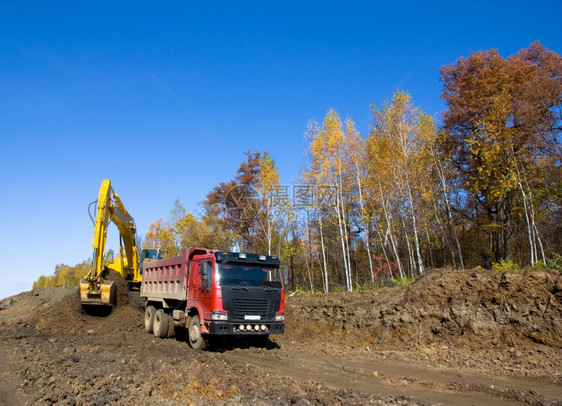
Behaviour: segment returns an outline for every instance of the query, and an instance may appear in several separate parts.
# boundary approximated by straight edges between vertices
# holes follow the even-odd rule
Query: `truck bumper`
[[[208,333],[212,335],[259,335],[282,334],[284,333],[284,322],[273,322],[253,323],[241,322],[219,321],[211,321],[208,325]]]

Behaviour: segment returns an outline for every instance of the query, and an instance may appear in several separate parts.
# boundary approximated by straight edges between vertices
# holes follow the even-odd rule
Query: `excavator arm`
[[[94,229],[92,268],[90,272],[80,284],[80,297],[83,305],[113,305],[116,299],[115,284],[105,278],[110,268],[120,273],[124,280],[131,284],[138,284],[142,281],[139,269],[139,258],[136,243],[136,227],[133,219],[124,206],[122,201],[112,188],[110,180],[103,180],[97,202],[97,211]],[[120,234],[120,254],[112,263],[107,264],[104,256],[107,238],[107,229],[112,221],[117,227]]]

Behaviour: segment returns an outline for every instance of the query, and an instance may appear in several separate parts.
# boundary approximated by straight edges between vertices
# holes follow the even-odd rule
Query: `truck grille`
[[[266,315],[272,314],[274,312],[273,307],[273,302],[269,300],[261,299],[236,299],[232,301],[233,307],[231,310],[231,320],[245,320],[244,316],[249,315],[261,316],[259,320],[264,320]]]
[[[280,291],[274,291],[270,292],[259,289],[253,290],[237,290],[227,287],[222,287],[222,295],[223,309],[228,312],[228,319],[235,322],[242,321],[272,321],[275,317],[276,312],[278,312],[280,307]]]
[[[253,314],[258,314],[267,313],[273,311],[272,306],[272,302],[268,300],[260,299],[234,299],[234,311],[238,313]]]

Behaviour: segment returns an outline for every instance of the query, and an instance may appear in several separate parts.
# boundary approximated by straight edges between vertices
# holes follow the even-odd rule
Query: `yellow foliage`
[[[510,260],[506,262],[503,258],[498,262],[496,262],[492,264],[492,269],[499,272],[503,271],[514,270],[515,270],[519,269],[519,265],[516,263]]]
[[[167,227],[162,224],[162,218],[159,218],[156,223],[151,223],[148,231],[145,237],[145,248],[157,248],[161,249],[165,257],[174,256],[178,254],[178,250],[175,243],[172,233],[173,227]]]
[[[79,285],[80,280],[84,278],[91,268],[91,265],[87,260],[72,267],[64,264],[57,265],[53,275],[43,275],[38,278],[38,280],[33,283],[33,289],[39,288],[70,287]]]
[[[260,160],[259,179],[260,180],[258,188],[261,188],[260,192],[265,196],[269,196],[279,185],[279,174],[274,162],[270,155],[266,153]]]

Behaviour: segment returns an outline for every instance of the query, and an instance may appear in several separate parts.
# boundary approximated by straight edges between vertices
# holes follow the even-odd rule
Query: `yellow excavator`
[[[90,215],[94,223],[93,256],[91,270],[80,283],[80,299],[83,306],[95,305],[104,306],[115,306],[117,296],[115,283],[107,278],[108,272],[112,269],[119,273],[130,288],[139,287],[142,279],[136,240],[136,228],[134,220],[124,206],[122,201],[112,188],[110,180],[103,180],[99,193],[98,199],[90,204],[90,207],[97,202],[97,214],[95,219]],[[117,227],[120,234],[120,241],[119,254],[117,258],[113,258],[113,250],[104,257],[108,226],[112,221]],[[142,249],[142,258],[158,259],[160,255],[159,249]]]

